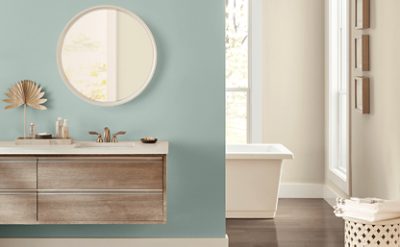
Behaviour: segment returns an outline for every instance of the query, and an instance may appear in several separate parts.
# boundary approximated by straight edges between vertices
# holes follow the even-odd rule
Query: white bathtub
[[[246,144],[244,145],[230,145],[226,147],[226,218],[274,218],[277,210],[278,195],[283,159],[293,159],[293,153],[281,144]]]

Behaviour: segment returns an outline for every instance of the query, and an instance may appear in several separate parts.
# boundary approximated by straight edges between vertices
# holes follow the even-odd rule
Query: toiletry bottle
[[[64,119],[62,127],[62,138],[65,139],[69,139],[69,131],[68,120],[66,119]]]
[[[30,123],[30,127],[29,136],[30,138],[35,139],[36,133],[36,127],[35,123]]]
[[[58,117],[56,121],[56,130],[55,137],[58,138],[62,138],[62,134],[63,120],[61,117]]]

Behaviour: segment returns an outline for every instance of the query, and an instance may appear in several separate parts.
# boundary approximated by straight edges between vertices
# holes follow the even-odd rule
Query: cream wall
[[[399,26],[400,20],[400,0],[371,0],[371,29],[362,32],[370,35],[370,59],[371,71],[364,74],[370,77],[371,89],[371,114],[363,115],[353,109],[351,113],[352,117],[351,127],[352,131],[352,184],[354,196],[371,196],[387,198],[399,198],[400,154],[400,66],[400,30]],[[351,88],[354,89],[354,83]]]
[[[263,88],[263,142],[270,143],[282,143],[295,153],[295,159],[291,161],[285,161],[283,176],[283,183],[309,183],[324,184],[324,178],[324,1],[318,0],[263,0],[263,64],[262,68]]]

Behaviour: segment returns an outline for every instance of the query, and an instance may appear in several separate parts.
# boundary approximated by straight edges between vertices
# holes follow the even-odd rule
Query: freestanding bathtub
[[[284,146],[280,144],[247,144],[243,145],[228,145],[226,148],[226,218],[274,218],[277,209],[278,195],[283,159],[293,159],[293,153]]]

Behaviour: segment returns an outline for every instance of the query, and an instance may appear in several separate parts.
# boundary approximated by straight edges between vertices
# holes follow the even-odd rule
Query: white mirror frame
[[[154,75],[157,64],[157,46],[153,35],[151,31],[144,21],[138,16],[132,12],[126,9],[119,7],[111,5],[101,5],[89,8],[82,11],[73,17],[67,24],[60,36],[57,47],[57,59],[58,69],[61,76],[68,88],[77,96],[84,101],[94,105],[106,107],[110,107],[124,104],[134,99],[140,95],[146,88],[152,79]],[[74,87],[68,79],[64,71],[62,61],[62,49],[64,42],[65,37],[69,30],[80,18],[86,14],[96,10],[101,10],[103,9],[113,9],[118,10],[125,13],[130,16],[138,22],[146,31],[152,43],[154,56],[153,59],[154,63],[148,78],[144,84],[141,89],[134,93],[132,95],[121,100],[118,100],[114,102],[101,102],[92,100],[81,93]]]

